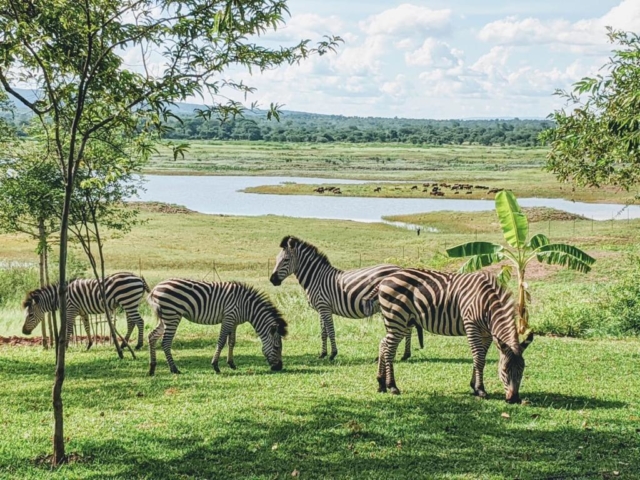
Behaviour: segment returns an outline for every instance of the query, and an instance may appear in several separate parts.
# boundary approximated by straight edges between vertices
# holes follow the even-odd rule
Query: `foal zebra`
[[[459,274],[413,269],[406,269],[391,274],[379,284],[377,298],[372,298],[372,302],[379,301],[387,333],[380,343],[378,370],[377,378],[380,392],[386,392],[387,388],[394,394],[400,394],[394,379],[393,363],[398,345],[414,323],[433,333],[450,336],[467,336],[473,356],[473,372],[470,385],[476,396],[486,397],[483,381],[483,372],[487,351],[493,338],[500,352],[499,374],[506,392],[506,402],[520,404],[519,389],[525,366],[522,354],[533,339],[532,332],[523,343],[519,343],[514,318],[514,306],[510,291],[498,285],[495,277],[485,273]]]
[[[106,277],[104,282],[107,305],[111,312],[119,306],[125,311],[127,320],[127,331],[124,342],[128,342],[134,327],[138,328],[138,341],[135,349],[139,350],[143,344],[143,335],[144,325],[143,320],[139,314],[138,308],[144,292],[150,292],[149,287],[144,279],[128,272],[120,272]],[[98,280],[94,279],[77,279],[69,282],[67,296],[67,329],[66,346],[68,347],[69,339],[73,331],[74,319],[80,314],[88,339],[87,351],[92,345],[88,315],[94,314],[104,314],[105,310]],[[59,304],[58,285],[49,285],[48,286],[28,292],[22,305],[25,310],[25,321],[22,332],[28,336],[44,318],[45,312],[57,311]]]
[[[309,303],[320,315],[322,346],[320,358],[327,357],[327,337],[331,343],[331,361],[335,358],[338,352],[336,343],[333,319],[333,314],[356,319],[368,317],[379,310],[375,307],[371,308],[365,303],[381,280],[391,273],[398,271],[400,267],[393,265],[381,265],[345,271],[333,267],[327,257],[311,244],[292,236],[285,236],[279,245],[282,249],[276,259],[276,263],[270,281],[274,286],[278,286],[290,275],[294,274],[306,292]],[[411,356],[411,329],[406,334],[404,360]],[[419,338],[421,347],[423,346],[422,333],[419,328]]]
[[[233,349],[235,345],[237,325],[248,321],[255,329],[262,342],[262,350],[273,371],[282,370],[282,343],[281,338],[287,336],[287,324],[278,310],[264,294],[249,286],[238,282],[223,282],[213,283],[183,279],[170,279],[157,284],[150,293],[147,300],[158,317],[158,326],[149,334],[150,364],[149,375],[154,375],[156,366],[156,341],[162,336],[162,347],[171,372],[179,374],[171,353],[172,342],[182,317],[195,323],[209,325],[222,324],[216,351],[212,360],[212,367],[217,373],[221,372],[218,366],[220,354],[228,339],[228,352],[227,363],[232,369],[236,368],[233,359]]]

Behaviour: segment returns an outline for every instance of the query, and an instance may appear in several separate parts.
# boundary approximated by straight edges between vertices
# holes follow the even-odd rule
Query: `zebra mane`
[[[34,289],[26,293],[24,300],[22,302],[22,309],[27,308],[33,306],[33,301],[37,298],[42,294],[44,290],[47,290],[51,288],[57,289],[58,283],[54,283],[40,288]]]
[[[288,246],[299,247],[306,250],[314,255],[320,259],[321,263],[331,264],[327,256],[322,252],[314,245],[310,243],[298,238],[294,236],[285,236],[282,240],[280,244],[280,248],[287,248]]]
[[[259,290],[252,286],[238,281],[238,285],[239,285],[246,290],[252,299],[260,303],[267,311],[267,312],[275,322],[277,326],[277,330],[281,337],[286,337],[288,332],[287,329],[287,323],[284,319],[281,312],[278,309],[272,302],[266,293]]]

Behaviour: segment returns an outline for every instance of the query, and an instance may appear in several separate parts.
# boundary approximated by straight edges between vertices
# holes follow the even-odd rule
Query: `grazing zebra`
[[[228,364],[232,369],[236,368],[233,359],[233,349],[235,345],[237,325],[247,321],[252,324],[262,342],[262,350],[273,371],[282,370],[282,343],[281,338],[287,336],[287,324],[278,310],[264,294],[249,286],[238,282],[225,282],[213,283],[183,279],[170,279],[157,284],[147,298],[158,319],[158,326],[149,334],[150,362],[149,375],[154,375],[156,366],[156,341],[162,336],[162,345],[171,373],[180,373],[174,362],[171,352],[171,345],[182,316],[195,323],[209,325],[222,324],[216,351],[212,360],[212,368],[219,373],[218,361],[222,350],[228,340]]]
[[[506,402],[520,404],[519,389],[525,365],[522,354],[533,339],[532,332],[523,343],[519,343],[514,318],[515,310],[510,292],[497,284],[496,278],[486,273],[460,274],[414,269],[405,269],[391,274],[379,284],[377,295],[371,298],[371,302],[379,302],[387,333],[380,343],[378,370],[377,378],[380,392],[386,392],[388,388],[392,394],[400,394],[394,379],[393,363],[398,345],[413,324],[418,324],[424,329],[435,334],[451,336],[467,336],[473,355],[473,372],[470,385],[476,396],[486,397],[483,381],[483,372],[487,351],[493,339],[500,351],[499,374],[506,392]]]
[[[138,341],[135,349],[139,350],[143,344],[143,335],[144,325],[142,317],[139,315],[138,308],[144,292],[150,292],[149,287],[144,279],[128,272],[120,272],[106,277],[104,282],[108,309],[113,312],[119,305],[125,312],[127,320],[127,331],[124,340],[128,342],[134,327],[138,328]],[[68,284],[67,299],[67,331],[66,346],[68,346],[75,318],[80,314],[88,339],[87,351],[93,344],[90,333],[89,315],[106,313],[101,294],[98,279],[75,279]],[[45,312],[57,311],[59,304],[58,285],[50,285],[45,287],[28,292],[22,306],[25,310],[25,322],[23,326],[23,334],[29,335],[44,318]]]
[[[384,277],[401,269],[394,265],[381,265],[345,271],[333,267],[327,257],[311,244],[292,236],[285,236],[280,244],[281,251],[277,257],[275,266],[269,281],[277,287],[290,275],[294,274],[306,292],[309,303],[320,315],[322,346],[320,358],[327,357],[327,337],[331,343],[331,361],[335,358],[338,352],[336,343],[333,319],[332,314],[354,319],[369,317],[379,309],[375,308],[368,309],[365,301]],[[406,340],[403,361],[411,356],[411,329],[405,336]],[[421,330],[419,332],[420,345],[423,346]]]

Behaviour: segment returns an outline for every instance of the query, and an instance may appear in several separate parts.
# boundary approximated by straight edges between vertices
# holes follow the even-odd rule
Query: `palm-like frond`
[[[556,244],[552,244],[542,245],[537,249],[536,254],[539,255],[542,253],[557,252],[566,254],[575,258],[579,261],[589,266],[594,264],[596,260],[592,257],[580,249],[574,246],[566,244],[554,243]]]
[[[538,261],[549,264],[562,266],[583,273],[588,273],[591,269],[590,265],[571,255],[558,251],[549,251],[543,252],[537,254]]]
[[[543,234],[538,234],[534,236],[533,236],[529,242],[529,246],[533,249],[535,250],[544,245],[548,245],[551,243],[550,242],[547,236]]]
[[[486,266],[499,262],[504,259],[504,255],[498,252],[499,253],[491,254],[475,255],[471,257],[462,265],[458,271],[460,273],[469,273],[474,272],[481,269]]]
[[[512,247],[517,248],[525,246],[528,235],[528,221],[526,217],[522,212],[513,193],[509,191],[500,191],[495,198],[495,204],[498,217],[505,239]]]
[[[465,257],[475,255],[489,255],[497,253],[503,250],[503,246],[489,242],[468,242],[470,243],[463,244],[447,249],[446,251],[449,257],[456,258]]]

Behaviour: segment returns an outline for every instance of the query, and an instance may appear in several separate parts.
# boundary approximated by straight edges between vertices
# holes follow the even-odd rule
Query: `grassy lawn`
[[[507,406],[497,374],[497,352],[492,346],[485,375],[489,401],[480,401],[470,395],[471,357],[466,339],[427,336],[424,350],[415,349],[413,358],[395,367],[401,397],[377,394],[375,355],[384,330],[378,317],[371,320],[336,319],[339,355],[333,363],[315,358],[320,351],[319,322],[293,278],[277,289],[267,281],[282,236],[292,233],[319,246],[338,267],[350,268],[384,261],[454,270],[460,262],[443,257],[443,248],[475,238],[499,242],[500,236],[492,213],[454,214],[448,211],[394,219],[436,228],[421,234],[388,225],[275,217],[238,217],[159,213],[152,209],[142,212],[147,221],[124,238],[110,239],[106,247],[110,270],[141,270],[151,285],[170,276],[248,281],[269,293],[291,326],[284,347],[284,372],[271,373],[261,353],[259,341],[248,323],[239,328],[235,372],[221,363],[222,373],[216,376],[210,366],[219,327],[201,327],[183,320],[174,343],[174,359],[184,375],[172,376],[160,352],[156,378],[147,377],[147,343],[136,359],[118,360],[109,346],[99,346],[86,353],[80,345],[70,348],[64,394],[68,451],[78,454],[76,461],[53,472],[36,460],[51,451],[52,418],[50,401],[53,367],[52,354],[35,347],[0,347],[0,422],[5,433],[0,438],[0,478],[296,478],[383,478],[528,479],[637,478],[640,467],[640,342],[634,338],[573,339],[538,336],[525,355],[527,366],[521,392],[525,405]],[[576,244],[599,259],[589,276],[545,268],[532,271],[533,325],[543,331],[559,301],[575,304],[588,302],[630,266],[629,256],[639,254],[640,221],[598,222],[575,220],[553,211],[534,211],[531,232],[551,232],[552,239]],[[34,262],[33,244],[18,236],[0,236],[0,262]],[[0,335],[19,334],[22,316],[19,293],[0,310]],[[155,324],[146,306],[143,310],[147,333]]]
[[[470,171],[495,172],[523,169],[540,169],[544,163],[546,148],[463,146],[416,146],[401,144],[346,144],[340,143],[324,144],[249,142],[190,141],[190,150],[183,157],[174,160],[170,149],[160,145],[148,168],[148,173],[211,175],[259,175],[316,176],[331,178],[348,178],[412,180],[416,178],[429,178],[444,171],[466,172]]]

